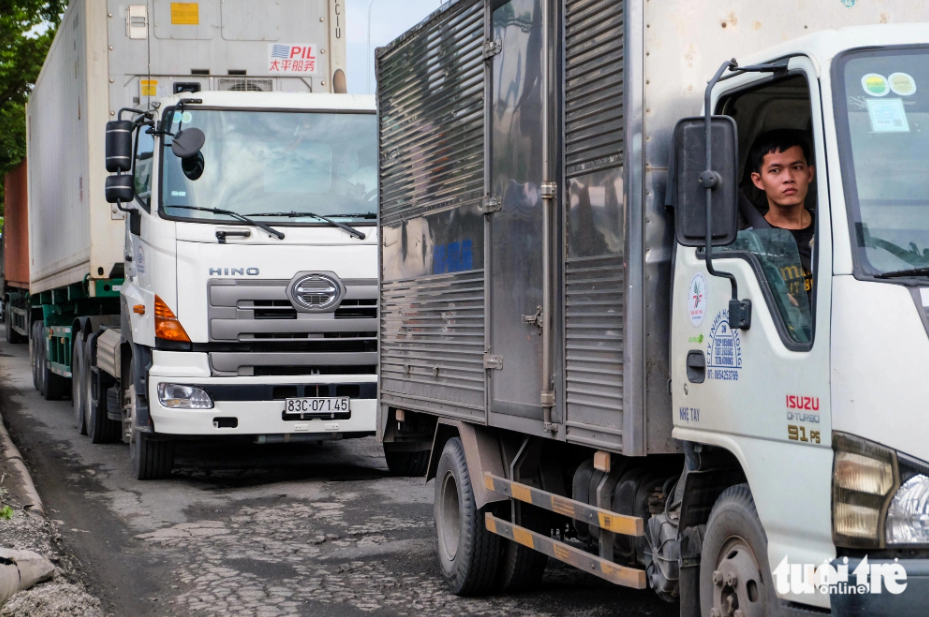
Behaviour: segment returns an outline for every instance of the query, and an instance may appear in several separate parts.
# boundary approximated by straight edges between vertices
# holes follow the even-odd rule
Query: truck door
[[[542,130],[542,38],[543,18],[541,0],[510,0],[492,12],[492,40],[496,41],[500,50],[492,59],[491,79],[490,162],[491,195],[499,201],[501,209],[490,218],[490,289],[491,353],[502,355],[502,370],[491,371],[491,413],[541,420],[541,330],[532,320],[542,306],[542,208],[541,185],[543,181]]]
[[[735,452],[743,464],[768,541],[770,565],[773,569],[788,553],[792,563],[819,563],[822,554],[832,554],[830,495],[832,468],[829,368],[832,265],[831,229],[825,145],[818,78],[811,61],[795,57],[786,76],[756,78],[723,94],[717,111],[737,119],[740,157],[743,170],[742,193],[756,202],[759,213],[768,210],[766,193],[753,190],[749,152],[757,137],[773,129],[792,129],[807,138],[816,170],[804,206],[815,216],[815,233],[812,243],[812,290],[806,290],[797,243],[787,229],[744,228],[733,245],[714,249],[714,267],[735,274],[741,298],[750,298],[754,306],[750,330],[732,329],[728,321],[729,280],[709,275],[700,249],[678,247],[674,273],[672,323],[672,388],[675,438],[721,444]]]

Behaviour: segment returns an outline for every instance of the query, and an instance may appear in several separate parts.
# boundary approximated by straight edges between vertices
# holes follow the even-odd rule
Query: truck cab
[[[732,73],[713,90],[714,113],[732,118],[738,131],[738,175],[731,179],[745,196],[751,193],[749,152],[756,137],[774,127],[801,130],[810,137],[816,176],[805,205],[816,217],[812,248],[813,284],[809,292],[791,285],[802,268],[792,234],[784,229],[743,228],[731,244],[714,248],[713,266],[734,275],[741,297],[751,298],[753,315],[748,330],[733,326],[729,317],[730,281],[707,273],[704,247],[678,246],[674,260],[671,357],[675,439],[715,446],[733,454],[743,469],[767,538],[766,565],[785,582],[772,581],[781,599],[830,607],[829,589],[794,574],[794,581],[779,564],[846,564],[851,572],[867,554],[871,569],[901,565],[909,576],[910,598],[926,597],[927,554],[926,497],[929,492],[929,446],[919,430],[924,424],[920,404],[927,394],[919,376],[929,356],[927,321],[929,242],[924,169],[929,148],[923,125],[929,118],[929,98],[918,86],[929,78],[924,24],[853,27],[801,38],[738,61],[743,65],[782,65],[777,71]],[[855,607],[865,615],[908,606],[895,595],[900,589],[887,585],[883,591],[859,597],[833,591],[832,611],[843,614]]]
[[[112,164],[106,196],[127,213],[125,241],[125,281],[120,288],[120,323],[91,340],[95,360],[84,378],[93,383],[86,402],[101,415],[106,409],[108,430],[117,430],[130,445],[136,471],[140,477],[155,477],[169,472],[176,439],[236,437],[267,443],[352,437],[373,434],[376,410],[377,238],[376,122],[372,97],[332,94],[198,92],[166,97],[150,112],[126,111],[133,118],[108,124],[108,161],[116,160],[131,143],[132,165]],[[108,392],[117,405],[104,406]]]

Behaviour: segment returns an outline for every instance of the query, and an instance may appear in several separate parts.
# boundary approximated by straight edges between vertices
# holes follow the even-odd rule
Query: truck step
[[[487,489],[533,505],[543,509],[557,513],[610,532],[632,536],[644,536],[644,520],[639,517],[622,515],[578,501],[548,492],[529,486],[485,473],[484,483]]]
[[[560,541],[555,540],[514,524],[495,517],[488,512],[485,516],[485,527],[490,532],[542,553],[577,568],[595,575],[617,585],[639,589],[647,589],[646,573],[644,570],[622,566],[593,555]]]

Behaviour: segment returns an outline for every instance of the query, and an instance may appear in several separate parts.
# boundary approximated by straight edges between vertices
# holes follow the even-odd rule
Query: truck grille
[[[209,312],[209,334],[211,343],[252,343],[248,350],[210,353],[213,375],[296,375],[307,374],[374,373],[377,351],[378,308],[376,279],[348,279],[341,281],[345,291],[337,306],[327,312],[305,312],[308,288],[296,290],[304,304],[304,311],[298,311],[288,297],[289,280],[259,280],[213,279],[208,282]],[[330,299],[328,289],[321,292],[322,304]]]

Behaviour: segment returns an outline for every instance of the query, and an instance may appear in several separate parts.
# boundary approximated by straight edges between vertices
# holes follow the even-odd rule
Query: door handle
[[[688,352],[686,361],[687,377],[691,383],[704,383],[706,376],[706,360],[703,352],[699,350],[692,350]]]

